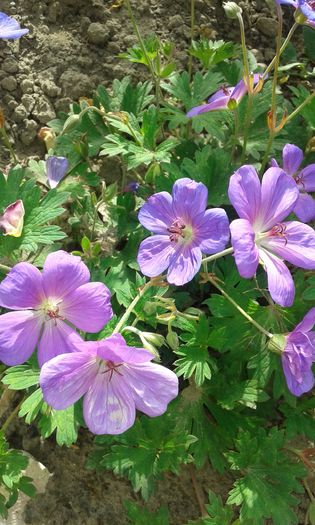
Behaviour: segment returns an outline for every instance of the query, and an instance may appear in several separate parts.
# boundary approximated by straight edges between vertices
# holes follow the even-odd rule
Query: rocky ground
[[[44,147],[37,137],[38,130],[61,111],[67,111],[70,103],[82,96],[90,96],[98,84],[110,85],[114,78],[120,79],[127,74],[144,78],[144,70],[118,59],[117,55],[137,42],[121,0],[1,0],[1,10],[18,18],[22,26],[30,28],[30,34],[18,41],[0,42],[0,104],[5,114],[9,133],[20,158],[32,155],[44,156]],[[27,450],[46,466],[53,475],[49,480],[45,494],[40,494],[29,502],[24,513],[24,523],[35,525],[122,525],[126,523],[123,500],[138,500],[127,481],[118,479],[108,471],[98,475],[83,468],[91,444],[91,436],[86,432],[81,433],[78,445],[69,449],[57,447],[53,438],[42,444],[35,430],[19,422],[12,434],[12,445]],[[155,32],[162,38],[174,40],[176,47],[176,59],[184,68],[190,39],[190,2],[186,0],[133,0],[137,21],[144,33]],[[200,514],[189,470],[184,468],[180,477],[168,476],[160,483],[158,491],[150,503],[152,510],[162,505],[168,505],[172,525],[183,525]],[[248,40],[259,62],[267,62],[273,57],[276,23],[266,1],[261,0],[251,1],[240,2],[244,11]],[[201,34],[211,39],[240,40],[236,22],[227,20],[220,1],[196,0],[196,36]],[[209,488],[225,497],[232,483],[229,476],[221,477],[208,468],[197,475],[199,484],[206,492]],[[0,165],[5,166],[9,155],[0,147]]]

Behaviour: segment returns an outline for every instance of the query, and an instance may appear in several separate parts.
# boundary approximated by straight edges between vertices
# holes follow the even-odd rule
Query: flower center
[[[293,177],[297,185],[298,186],[302,186],[303,189],[305,189],[305,185],[303,175],[302,176],[299,174],[295,174],[297,175],[293,175],[295,176]],[[314,0],[314,4],[315,4],[315,0]]]
[[[314,11],[315,11],[315,0],[308,0],[308,1],[307,3],[310,8]]]
[[[286,245],[288,241],[285,233],[286,231],[286,225],[282,223],[278,223],[280,224],[276,224],[268,233],[268,236],[280,237],[284,239]]]
[[[45,320],[53,320],[62,319],[61,314],[60,316],[58,302],[50,299],[48,299],[42,303],[40,310],[44,313],[45,317]]]
[[[176,219],[167,230],[170,233],[169,238],[171,242],[178,243],[181,239],[181,241],[186,243],[190,241],[193,237],[193,231],[192,226],[188,225],[185,224],[182,219]]]
[[[113,374],[116,373],[121,376],[122,376],[121,371],[120,373],[117,369],[122,366],[122,362],[121,364],[117,364],[112,361],[108,361],[98,358],[99,360],[99,373],[104,374],[109,374],[109,381],[111,381]]]

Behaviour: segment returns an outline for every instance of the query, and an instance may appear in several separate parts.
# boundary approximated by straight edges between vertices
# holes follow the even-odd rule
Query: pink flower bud
[[[0,217],[0,227],[3,231],[3,234],[6,236],[20,237],[22,233],[24,221],[24,217],[25,213],[24,206],[22,200],[18,200],[11,204],[5,209],[3,213]]]

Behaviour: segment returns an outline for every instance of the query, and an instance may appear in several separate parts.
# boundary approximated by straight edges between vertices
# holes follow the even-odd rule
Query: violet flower
[[[295,18],[298,23],[304,24],[309,26],[315,28],[315,4],[314,0],[276,0],[276,3],[280,4],[291,5],[296,9]]]
[[[294,330],[285,336],[285,347],[281,356],[283,369],[288,387],[292,395],[299,396],[313,388],[314,384],[314,376],[312,370],[312,363],[315,362],[315,332],[312,331],[315,323],[315,308],[312,308],[306,315],[302,321],[296,326]]]
[[[261,184],[255,169],[249,165],[245,165],[235,172],[230,179],[228,194],[230,199],[240,218],[233,221],[230,226],[231,232],[231,240],[234,251],[234,255],[240,276],[251,279],[255,274],[260,261],[267,272],[269,291],[274,301],[282,306],[289,306],[293,304],[295,290],[292,277],[283,260],[305,269],[315,269],[315,231],[309,226],[296,221],[282,222],[292,212],[299,196],[299,192],[295,181],[279,168],[269,168],[264,175]]]
[[[217,208],[206,210],[208,191],[205,185],[194,181],[188,178],[183,178],[176,181],[173,187],[172,195],[165,191],[152,195],[140,210],[138,218],[141,224],[155,234],[141,242],[137,260],[143,274],[150,277],[154,277],[159,275],[168,268],[167,279],[170,284],[181,285],[191,281],[201,266],[202,254],[214,254],[224,249],[229,239],[229,224],[227,216],[223,209]]]
[[[3,213],[0,217],[0,227],[3,231],[3,235],[6,236],[20,237],[22,233],[24,222],[24,217],[25,213],[24,206],[22,200],[18,200],[6,207]]]
[[[299,169],[304,157],[302,150],[298,147],[292,144],[286,144],[283,149],[282,155],[283,161],[283,169],[287,175],[292,176],[296,183],[300,193],[293,210],[299,220],[303,222],[309,222],[315,219],[315,201],[313,197],[305,192],[311,192],[315,191],[315,164],[312,164],[299,171]],[[276,160],[272,159],[270,164],[274,167],[279,167]]]
[[[10,366],[25,363],[38,345],[38,359],[40,366],[45,362],[60,354],[72,351],[72,341],[81,341],[80,337],[75,331],[73,325],[81,330],[91,332],[99,332],[112,316],[112,311],[110,303],[110,292],[104,284],[99,282],[89,282],[90,278],[89,270],[79,257],[73,256],[63,251],[57,251],[47,256],[42,273],[32,264],[23,262],[15,265],[7,276],[0,284],[0,307],[18,311],[6,313],[0,316],[0,358],[5,364]]]
[[[101,341],[75,343],[75,352],[58,356],[49,361],[41,368],[40,383],[45,401],[55,409],[60,410],[67,408],[84,396],[83,405],[83,411],[84,419],[89,430],[95,434],[119,434],[124,432],[134,424],[137,409],[152,417],[159,416],[166,411],[168,403],[178,395],[178,379],[174,372],[158,364],[149,362],[155,357],[148,351],[142,348],[128,347],[121,334],[115,334]]]
[[[0,12],[0,38],[7,39],[17,39],[29,32],[29,29],[21,29],[20,24],[13,18],[9,16],[2,12]]]
[[[219,90],[208,99],[208,103],[193,108],[187,113],[187,117],[191,117],[205,113],[211,111],[225,109],[235,109],[245,94],[247,93],[248,89],[243,79],[234,87],[224,87]],[[253,76],[253,83],[254,85],[258,83],[261,77],[258,73]]]
[[[52,189],[56,187],[59,183],[65,176],[69,168],[69,164],[68,160],[64,157],[51,156],[46,159],[46,173],[49,185]]]

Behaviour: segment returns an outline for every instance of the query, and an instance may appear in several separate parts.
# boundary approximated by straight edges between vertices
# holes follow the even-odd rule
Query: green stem
[[[234,115],[234,130],[232,146],[231,155],[231,159],[233,163],[234,160],[235,152],[237,144],[238,135],[239,129],[239,125],[238,110],[236,107],[233,111]]]
[[[23,402],[24,402],[25,398],[24,396],[22,399],[8,417],[5,421],[0,430],[0,434],[1,433],[5,434],[6,430],[7,430],[11,423],[18,413]]]
[[[269,155],[272,146],[274,135],[275,137],[275,132],[271,132],[270,130],[269,137],[265,152],[262,162],[260,170],[260,176],[262,176],[264,172],[266,165],[268,161]]]
[[[0,271],[4,273],[9,273],[11,271],[11,267],[7,266],[3,264],[0,264]]]
[[[258,330],[268,338],[272,338],[272,334],[269,332],[252,318],[250,315],[231,298],[217,282],[216,280],[209,275],[208,279],[214,287],[216,287],[227,300]]]
[[[240,27],[241,43],[242,51],[243,55],[243,59],[244,75],[246,79],[246,83],[248,86],[249,78],[249,68],[247,52],[246,44],[245,31],[243,19],[241,13],[238,13],[237,15],[239,22]]]
[[[202,263],[204,263],[209,262],[233,253],[233,248],[231,247],[215,254],[202,259]]]
[[[191,38],[191,48],[193,44],[194,35],[195,23],[195,0],[191,0],[191,17],[190,15],[191,23],[191,34],[190,32]],[[188,71],[189,75],[189,79],[191,82],[192,74],[193,58],[192,54],[190,54],[189,59]]]
[[[149,287],[153,286],[152,280],[150,280],[143,286],[137,295],[130,304],[126,311],[117,324],[112,334],[119,333],[125,323],[128,319],[134,308],[138,302],[143,296]]]
[[[299,24],[295,22],[293,26],[291,28],[279,51],[279,57],[281,56],[283,52],[286,48],[290,41],[295,31],[299,25]],[[262,76],[263,80],[265,80],[267,76],[274,66],[274,65],[276,61],[276,55],[272,60],[269,65],[266,69]]]
[[[249,92],[248,94],[248,98],[245,123],[244,128],[243,146],[241,160],[241,164],[243,164],[245,160],[248,139],[250,126],[251,122],[253,105],[253,101],[254,97],[253,93]]]
[[[304,101],[304,102],[299,105],[286,119],[285,121],[285,125],[287,123],[295,117],[309,102],[313,99],[315,95],[315,91],[309,95]]]
[[[5,145],[8,149],[14,162],[17,164],[18,162],[18,160],[13,149],[6,131],[4,126],[0,128],[0,130],[2,135],[3,141]]]

